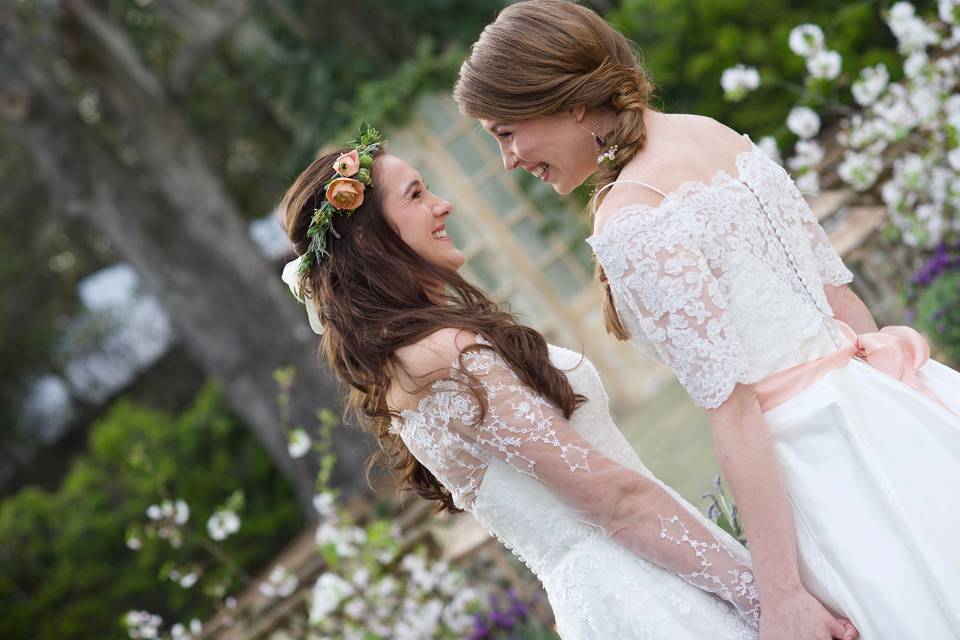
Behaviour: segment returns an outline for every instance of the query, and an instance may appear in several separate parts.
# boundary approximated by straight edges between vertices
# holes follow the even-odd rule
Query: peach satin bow
[[[851,343],[835,352],[822,357],[773,374],[753,386],[763,411],[767,411],[796,395],[811,385],[828,372],[844,365],[854,357],[861,359],[875,368],[899,379],[916,390],[946,407],[942,400],[925,385],[917,372],[930,357],[929,345],[918,332],[908,326],[888,326],[878,331],[857,335],[849,325],[837,319],[836,324]]]

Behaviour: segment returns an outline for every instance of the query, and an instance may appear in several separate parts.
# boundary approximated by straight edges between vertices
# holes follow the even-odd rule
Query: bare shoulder
[[[689,114],[670,114],[661,117],[658,129],[651,132],[649,141],[642,151],[623,168],[617,180],[607,191],[595,213],[594,232],[599,233],[618,212],[629,207],[656,207],[671,192],[687,181],[709,182],[718,169],[734,172],[737,155],[752,148],[749,139],[711,117]]]
[[[688,128],[688,141],[701,151],[709,149],[712,155],[720,157],[732,155],[751,149],[752,145],[747,137],[724,124],[710,117],[693,114],[674,114],[670,116],[682,127]]]
[[[647,186],[633,181],[628,182],[625,178],[608,188],[601,202],[594,215],[594,233],[600,233],[608,221],[614,217],[616,213],[625,208],[630,207],[644,208],[657,206],[664,196]]]
[[[397,350],[396,354],[398,361],[391,374],[392,382],[388,397],[388,403],[395,408],[408,408],[415,403],[425,387],[435,380],[448,378],[451,369],[463,350],[477,343],[476,336],[465,330],[450,327],[440,329],[411,344]]]
[[[472,345],[476,344],[476,336],[465,330],[449,327],[437,330],[414,343],[401,348],[396,353],[401,366],[409,376],[416,378],[428,378],[438,370],[447,373],[462,351]]]

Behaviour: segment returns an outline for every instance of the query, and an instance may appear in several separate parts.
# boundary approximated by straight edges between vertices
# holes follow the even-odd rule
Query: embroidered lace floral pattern
[[[736,156],[737,177],[719,170],[710,183],[688,182],[669,194],[656,206],[627,206],[618,211],[601,232],[588,239],[610,283],[617,309],[636,346],[670,366],[695,402],[706,409],[721,406],[737,383],[753,383],[771,373],[771,363],[782,362],[791,353],[792,341],[808,338],[823,328],[823,318],[833,315],[823,291],[823,284],[840,285],[853,279],[787,173],[756,148]]]
[[[624,555],[621,570],[634,564],[647,576],[644,581],[658,581],[655,597],[644,587],[652,611],[668,605],[672,616],[711,621],[733,631],[712,636],[719,638],[752,638],[759,614],[758,596],[752,585],[752,572],[740,548],[737,553],[720,541],[691,506],[679,504],[677,497],[644,473],[616,461],[581,435],[554,405],[524,385],[503,358],[488,347],[467,353],[450,369],[450,379],[435,382],[419,400],[417,410],[404,410],[394,426],[412,453],[450,490],[457,505],[469,511],[537,574],[550,591],[557,570],[565,572],[563,591],[570,597],[583,597],[571,585],[587,579],[579,570],[594,553],[608,553],[611,539]],[[667,635],[642,635],[626,614],[597,611],[589,617],[615,626],[618,620],[631,628],[624,638],[673,637]],[[714,594],[734,605],[741,617],[719,623],[732,610],[703,592]],[[672,584],[677,576],[700,589],[683,591],[682,582],[669,589],[660,583]],[[588,403],[605,400],[599,381]],[[665,521],[682,529],[683,537],[677,539],[675,530],[664,526]],[[599,416],[607,433],[615,432],[615,426]],[[674,575],[655,575],[663,567]],[[636,589],[648,583],[633,581]]]

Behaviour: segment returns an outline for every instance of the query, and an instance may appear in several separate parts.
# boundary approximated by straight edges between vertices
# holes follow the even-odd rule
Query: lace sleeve
[[[471,510],[487,466],[493,457],[543,484],[582,520],[637,554],[681,576],[685,580],[732,603],[750,624],[757,626],[760,606],[751,568],[653,479],[613,461],[583,439],[556,407],[522,383],[503,358],[487,347],[466,351],[451,371],[451,380],[436,381],[420,400],[417,411],[404,411],[401,435],[413,454],[452,492],[459,507]]]
[[[828,236],[805,201],[801,204],[808,214],[804,219],[804,228],[809,239],[811,248],[816,259],[817,268],[823,284],[837,286],[849,283],[854,279],[852,272],[847,268],[833,246]]]
[[[616,230],[617,234],[597,256],[606,272],[618,313],[632,335],[645,337],[665,364],[670,367],[696,404],[707,409],[717,408],[728,398],[737,383],[757,382],[752,375],[748,357],[727,310],[727,297],[722,283],[711,271],[706,258],[695,240],[695,233],[677,225],[658,225],[639,211],[632,221],[621,221]]]
[[[789,191],[792,195],[796,203],[796,211],[804,230],[815,258],[817,269],[823,284],[837,286],[851,282],[854,278],[853,274],[847,268],[833,246],[828,236],[792,179],[781,166],[775,164],[780,179],[785,180],[789,185]]]

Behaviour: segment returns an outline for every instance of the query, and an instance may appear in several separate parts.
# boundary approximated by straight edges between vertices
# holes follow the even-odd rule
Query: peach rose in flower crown
[[[365,186],[360,181],[349,178],[336,178],[328,186],[326,192],[326,198],[336,209],[352,211],[357,208],[363,203]]]
[[[356,174],[360,167],[360,161],[357,149],[351,151],[340,155],[336,160],[333,166],[334,170],[340,175],[344,177],[350,177]]]

